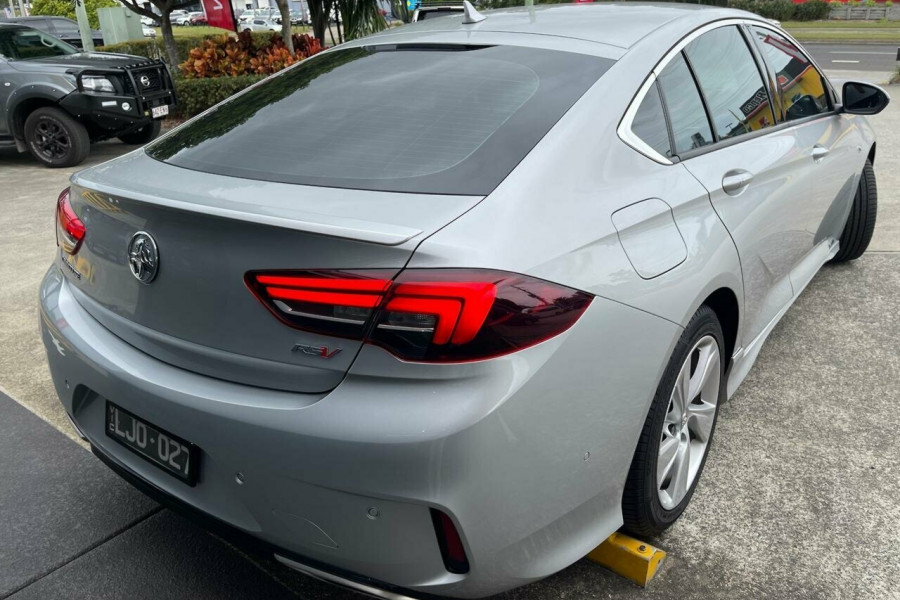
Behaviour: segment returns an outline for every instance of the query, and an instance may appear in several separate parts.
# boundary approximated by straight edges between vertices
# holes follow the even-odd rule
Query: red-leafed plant
[[[247,75],[251,74],[264,75],[274,73],[292,64],[317,53],[322,50],[318,40],[305,34],[292,34],[294,53],[290,53],[280,35],[274,33],[266,44],[258,44],[249,31],[242,31],[235,37],[224,35],[203,40],[200,46],[191,50],[187,59],[179,66],[186,78],[204,78]]]

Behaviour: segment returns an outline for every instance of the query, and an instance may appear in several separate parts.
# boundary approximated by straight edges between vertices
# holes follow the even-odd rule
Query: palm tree
[[[308,4],[314,35],[324,47],[325,43],[325,32],[329,25],[332,14],[336,11],[340,16],[341,26],[337,27],[338,39],[334,40],[332,32],[332,41],[340,41],[353,39],[377,32],[388,27],[377,0],[309,0]]]
[[[347,40],[356,39],[386,29],[387,25],[383,12],[377,0],[336,0],[337,6],[339,10],[343,27],[343,37]]]

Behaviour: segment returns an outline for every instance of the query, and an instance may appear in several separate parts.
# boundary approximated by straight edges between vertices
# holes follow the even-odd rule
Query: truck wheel
[[[154,120],[141,128],[122,135],[118,136],[119,140],[126,144],[132,144],[143,145],[153,140],[159,135],[161,128],[161,121]]]
[[[41,107],[30,113],[25,122],[24,133],[27,146],[30,152],[38,161],[51,168],[68,167],[81,163],[88,155],[90,148],[90,138],[86,127],[59,108],[53,107]]]

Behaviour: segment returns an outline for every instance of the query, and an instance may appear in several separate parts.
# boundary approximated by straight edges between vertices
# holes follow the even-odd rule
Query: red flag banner
[[[203,7],[206,14],[209,26],[224,28],[233,31],[237,31],[231,0],[202,0]]]

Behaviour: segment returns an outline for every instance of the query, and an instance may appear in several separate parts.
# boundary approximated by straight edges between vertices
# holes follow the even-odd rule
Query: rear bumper
[[[326,394],[302,394],[246,386],[206,377],[165,364],[133,348],[101,326],[76,301],[55,265],[45,277],[41,290],[41,330],[55,387],[66,411],[100,458],[145,491],[183,508],[203,524],[218,524],[284,558],[290,566],[343,585],[406,595],[485,596],[540,579],[575,562],[621,525],[621,492],[639,432],[664,363],[680,331],[677,325],[598,297],[575,328],[545,343],[501,359],[456,366],[403,364],[399,376],[395,359],[379,349],[365,346],[342,384]],[[104,435],[106,399],[201,448],[199,484],[189,488]],[[443,510],[458,525],[471,567],[468,574],[450,574],[443,565],[429,509]]]
[[[195,523],[223,538],[241,549],[273,554],[278,560],[289,567],[326,582],[377,598],[388,598],[392,600],[430,600],[436,597],[410,591],[379,581],[348,572],[343,572],[330,565],[322,564],[279,547],[269,544],[195,508],[173,496],[164,490],[137,476],[127,467],[98,447],[92,445],[91,450],[99,459],[118,475],[140,491],[160,504],[180,514]],[[73,427],[83,436],[76,423],[72,421]]]

